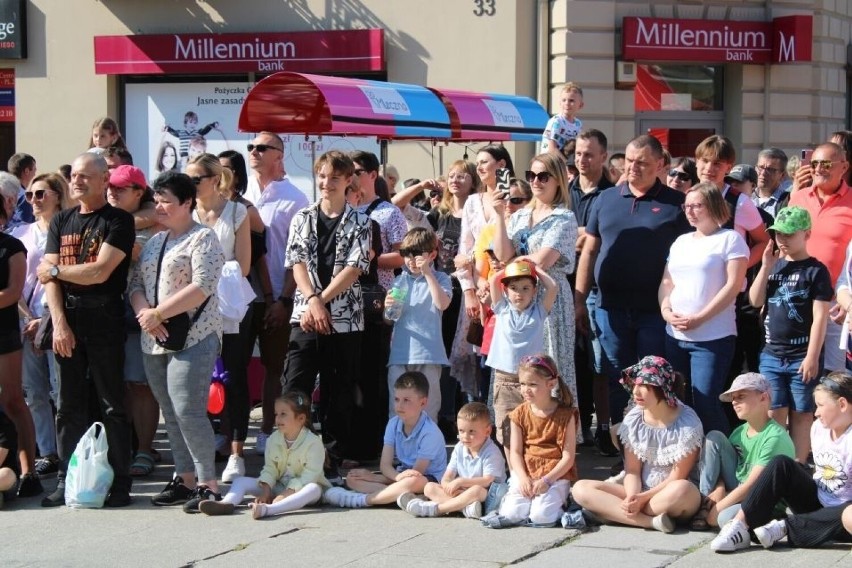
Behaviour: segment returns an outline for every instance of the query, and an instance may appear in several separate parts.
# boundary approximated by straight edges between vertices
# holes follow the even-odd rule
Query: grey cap
[[[729,174],[725,176],[725,182],[735,181],[739,182],[748,181],[752,182],[753,184],[757,184],[758,178],[756,170],[753,166],[746,164],[738,164],[733,167]]]
[[[734,393],[743,390],[752,390],[764,393],[770,392],[771,388],[767,379],[761,374],[753,372],[738,375],[733,382],[730,388],[719,396],[720,401],[727,402],[732,402]]]

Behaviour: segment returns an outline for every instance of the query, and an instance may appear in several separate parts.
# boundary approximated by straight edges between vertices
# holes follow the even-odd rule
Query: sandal
[[[711,508],[716,503],[708,497],[704,497],[702,501],[701,507],[698,512],[694,515],[689,524],[690,530],[699,531],[708,531],[711,527],[707,521],[707,517]]]
[[[135,477],[144,477],[150,475],[153,471],[155,467],[154,457],[149,453],[138,451],[135,456],[129,471],[129,475]]]

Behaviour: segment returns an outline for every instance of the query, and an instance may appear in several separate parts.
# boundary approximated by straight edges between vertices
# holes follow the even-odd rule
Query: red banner
[[[15,122],[15,69],[0,69],[0,123],[4,123]]]
[[[140,35],[134,36],[98,36],[94,38],[95,70],[97,74],[156,74],[189,73],[193,74],[295,71],[311,73],[366,73],[383,71],[385,67],[383,30],[379,29],[333,31],[269,33]]]
[[[622,33],[622,56],[624,60],[665,61],[688,61],[712,63],[736,62],[754,64],[811,61],[813,16],[789,16],[775,19],[771,22],[698,20],[624,17]]]

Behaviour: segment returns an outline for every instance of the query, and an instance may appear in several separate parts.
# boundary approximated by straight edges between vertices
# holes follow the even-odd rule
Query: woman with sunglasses
[[[764,548],[770,548],[786,536],[788,547],[816,548],[830,541],[849,542],[852,538],[842,525],[843,513],[852,503],[852,484],[848,483],[852,475],[852,376],[846,372],[833,372],[820,379],[813,393],[817,419],[810,430],[815,466],[813,473],[788,456],[776,456],[764,469],[742,504],[742,508],[734,519],[725,525],[709,547],[716,552],[729,552],[749,548],[751,544],[749,527]],[[782,503],[791,512],[780,519],[775,518],[776,506]]]
[[[672,245],[658,294],[662,316],[666,323],[666,357],[674,368],[691,380],[692,396],[688,398],[702,422],[706,432],[717,430],[727,435],[731,430],[718,396],[724,391],[725,382],[733,357],[736,337],[735,300],[743,285],[749,252],[746,242],[736,231],[721,228],[730,216],[730,210],[716,185],[711,182],[703,182],[688,190],[683,208],[688,222],[696,231],[679,236]]]
[[[51,401],[56,405],[57,387],[57,378],[52,351],[40,351],[32,343],[46,309],[45,291],[37,276],[37,268],[43,258],[49,225],[55,214],[68,206],[68,187],[61,175],[52,173],[36,176],[25,193],[26,200],[32,205],[36,222],[17,226],[11,233],[26,246],[26,277],[22,294],[18,307],[23,325],[23,363],[22,384],[35,428],[35,440],[42,456],[35,464],[35,472],[39,477],[57,474],[59,464],[54,416],[52,412]]]
[[[232,174],[229,169],[223,168],[218,158],[211,154],[204,153],[190,158],[185,170],[197,187],[196,206],[192,215],[195,221],[210,228],[216,233],[225,256],[225,262],[236,262],[243,277],[248,276],[251,262],[251,247],[250,222],[246,222],[248,214],[247,208],[240,203],[225,198],[224,192],[231,184]],[[226,410],[231,430],[231,454],[222,475],[222,481],[228,483],[245,474],[243,449],[248,430],[250,406],[247,377],[248,362],[240,333],[240,319],[223,318],[222,361],[229,378],[225,383],[226,399]]]
[[[666,185],[680,192],[685,193],[694,185],[699,182],[695,161],[691,158],[687,157],[678,157],[673,159],[666,179]]]
[[[128,299],[127,312],[125,319],[127,335],[125,346],[124,379],[127,386],[126,406],[138,441],[138,447],[130,468],[130,476],[143,477],[151,474],[160,456],[153,448],[153,441],[159,421],[160,408],[148,384],[142,359],[141,330]],[[110,171],[110,180],[107,190],[107,200],[111,205],[134,215],[146,204],[153,206],[153,196],[143,172],[134,166],[122,165]],[[131,255],[131,262],[128,279],[132,273],[144,245],[151,237],[163,228],[158,224],[144,228],[136,227],[136,236]]]
[[[556,360],[562,379],[566,383],[575,401],[577,396],[574,354],[575,340],[575,324],[573,294],[568,277],[575,269],[575,254],[578,229],[576,218],[570,208],[570,195],[565,175],[566,169],[562,157],[549,153],[534,157],[525,176],[531,187],[533,198],[530,204],[512,215],[508,223],[504,220],[505,195],[495,195],[492,200],[493,209],[497,212],[494,251],[500,261],[507,262],[513,258],[529,260],[540,270],[546,271],[557,283],[559,288],[555,304],[545,322],[544,347],[547,354]]]

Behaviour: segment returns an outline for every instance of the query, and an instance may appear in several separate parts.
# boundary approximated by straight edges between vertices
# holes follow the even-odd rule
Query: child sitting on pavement
[[[405,285],[408,291],[403,301],[404,305],[400,319],[394,323],[388,362],[388,384],[390,406],[389,414],[394,415],[393,391],[396,379],[406,372],[416,371],[421,373],[428,379],[430,395],[426,410],[431,420],[436,421],[441,407],[440,379],[443,367],[449,364],[442,338],[442,312],[449,306],[452,296],[452,284],[449,275],[433,269],[433,262],[438,253],[438,238],[430,228],[416,227],[407,232],[401,244],[399,251],[404,260],[403,272],[395,278],[393,288]],[[385,301],[386,308],[394,303],[395,298],[389,293]]]
[[[689,525],[695,530],[723,526],[732,519],[741,508],[741,504],[763,470],[774,456],[783,455],[793,458],[795,454],[793,442],[785,428],[768,416],[771,399],[771,387],[766,378],[757,373],[749,372],[738,376],[727,391],[719,395],[722,402],[731,402],[737,417],[746,422],[736,428],[729,437],[718,431],[711,431],[706,436],[700,460],[699,489],[705,497],[702,507]]]
[[[488,408],[484,403],[472,402],[462,407],[458,414],[457,423],[460,440],[453,450],[448,467],[440,483],[431,482],[426,484],[424,492],[429,501],[417,498],[411,491],[403,494],[396,500],[400,508],[415,516],[432,517],[461,511],[465,517],[477,519],[482,516],[483,506],[492,483],[501,483],[505,481],[505,461],[500,449],[490,438],[492,427]]]
[[[325,492],[324,502],[338,507],[357,508],[394,503],[401,494],[408,493],[422,493],[427,483],[436,481],[442,477],[447,466],[446,449],[443,435],[438,427],[425,411],[430,390],[428,381],[422,372],[405,372],[397,379],[394,388],[394,403],[396,415],[389,420],[384,436],[384,444],[380,461],[380,471],[375,473],[364,469],[352,469],[345,480],[349,490],[335,486]],[[395,469],[393,463],[395,458],[401,463]]]
[[[310,430],[311,399],[301,392],[291,391],[276,399],[274,405],[277,430],[271,434],[267,441],[264,466],[259,478],[239,477],[234,480],[229,491],[221,501],[202,501],[199,505],[200,512],[209,515],[228,515],[233,513],[236,506],[241,503],[245,494],[257,495],[255,501],[250,504],[254,519],[281,514],[300,509],[320,501],[323,489],[331,486],[322,473],[326,454],[321,438]]]
[[[521,359],[539,351],[544,343],[545,321],[556,300],[558,286],[545,271],[537,271],[531,262],[524,260],[510,263],[505,268],[494,273],[490,278],[492,305],[497,321],[485,365],[494,369],[493,405],[497,430],[496,435],[498,442],[506,448],[509,444],[510,421],[507,416],[523,401],[519,383],[518,370]],[[543,293],[539,294],[538,283],[542,285]]]
[[[579,420],[578,412],[570,392],[560,377],[554,360],[546,355],[541,354],[524,357],[521,361],[519,369],[520,389],[525,401],[511,412],[511,443],[509,457],[512,472],[509,482],[509,489],[500,506],[497,519],[482,519],[486,526],[504,526],[503,520],[516,524],[527,522],[533,525],[550,526],[559,520],[571,489],[570,482],[577,479],[575,452]]]

